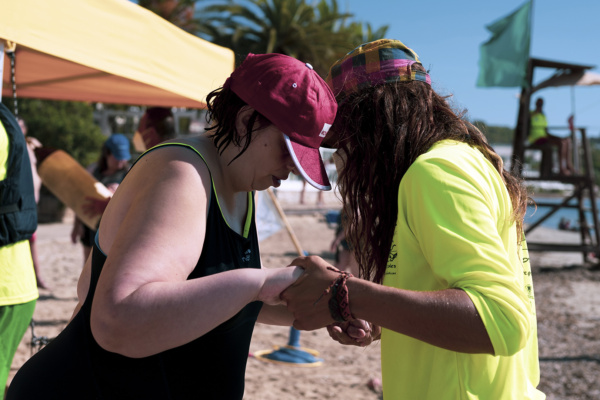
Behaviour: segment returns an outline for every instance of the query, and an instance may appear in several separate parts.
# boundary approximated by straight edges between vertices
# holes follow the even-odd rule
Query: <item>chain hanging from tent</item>
[[[11,79],[13,95],[13,109],[15,117],[18,117],[18,105],[16,89],[16,79],[15,77],[16,73],[16,69],[15,65],[16,63],[16,59],[15,54],[17,53],[13,50],[11,51],[7,51],[7,55],[10,57],[11,67]]]
[[[31,354],[29,355],[33,356],[34,352],[38,352],[40,350],[45,346],[50,343],[50,341],[54,338],[49,338],[46,336],[37,336],[35,333],[34,329],[35,325],[35,321],[32,319],[30,323],[31,333],[32,336],[30,344],[31,348]]]

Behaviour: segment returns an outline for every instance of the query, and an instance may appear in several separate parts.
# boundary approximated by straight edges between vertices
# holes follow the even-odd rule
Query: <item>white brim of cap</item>
[[[319,151],[320,150],[301,145],[290,140],[288,136],[284,134],[285,141],[290,154],[298,171],[309,184],[317,189],[325,191],[331,190],[331,186],[326,174],[317,175],[311,177],[301,163],[300,158],[305,162],[308,156],[310,163],[317,163],[322,171],[326,171]],[[303,157],[299,157],[298,153],[302,153]],[[322,180],[324,182],[317,182]]]

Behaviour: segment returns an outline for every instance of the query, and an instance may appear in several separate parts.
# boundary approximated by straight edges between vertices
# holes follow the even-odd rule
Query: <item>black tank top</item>
[[[206,334],[184,345],[149,357],[136,359],[109,352],[101,348],[92,337],[90,326],[90,315],[93,297],[98,279],[106,258],[96,243],[93,249],[91,282],[87,297],[80,311],[58,337],[29,360],[19,371],[11,383],[7,400],[54,399],[66,400],[103,399],[141,399],[145,400],[188,399],[242,399],[244,391],[244,375],[253,328],[262,305],[259,301],[247,305],[233,317]],[[202,253],[198,262],[188,279],[192,279],[239,268],[260,268],[259,248],[254,218],[254,197],[249,194],[249,207],[245,230],[249,234],[242,236],[230,229],[222,215],[213,183],[207,222],[207,228]]]

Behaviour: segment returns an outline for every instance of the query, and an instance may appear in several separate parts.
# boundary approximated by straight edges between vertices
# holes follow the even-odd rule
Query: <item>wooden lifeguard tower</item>
[[[573,154],[573,161],[576,172],[572,175],[562,175],[554,171],[553,150],[549,145],[537,146],[529,146],[527,142],[529,131],[530,106],[532,95],[542,87],[572,85],[575,78],[581,76],[594,66],[582,65],[552,61],[535,58],[529,58],[526,75],[527,86],[522,89],[513,145],[513,152],[511,166],[512,171],[526,181],[548,181],[566,184],[573,188],[564,194],[561,202],[557,203],[536,202],[538,207],[549,207],[549,211],[542,215],[533,223],[526,227],[525,234],[534,230],[561,208],[574,208],[578,209],[580,240],[578,244],[528,242],[529,251],[581,252],[585,262],[591,262],[590,253],[600,255],[600,231],[594,181],[594,173],[590,147],[586,134],[586,129],[582,127],[548,127],[549,131],[568,131],[572,140]],[[541,165],[539,173],[535,177],[524,173],[523,169],[526,153],[533,151],[541,152]],[[536,86],[532,84],[535,68],[555,69],[554,73],[550,78]],[[591,222],[585,215],[591,211]]]

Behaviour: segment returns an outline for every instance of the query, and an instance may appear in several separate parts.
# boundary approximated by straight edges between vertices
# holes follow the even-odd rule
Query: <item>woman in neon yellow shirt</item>
[[[327,79],[338,101],[338,115],[324,143],[338,149],[335,156],[339,177],[338,182],[348,220],[346,232],[360,266],[361,280],[335,270],[319,257],[298,258],[292,264],[305,268],[304,275],[281,295],[294,315],[296,328],[309,330],[327,326],[332,338],[344,344],[364,346],[381,337],[383,392],[385,399],[545,399],[544,394],[537,389],[539,374],[535,309],[530,267],[522,228],[527,196],[521,184],[503,168],[502,160],[489,145],[481,132],[452,111],[444,99],[432,90],[430,78],[414,52],[399,41],[385,39],[361,45],[334,64]]]

